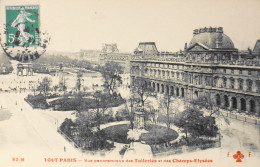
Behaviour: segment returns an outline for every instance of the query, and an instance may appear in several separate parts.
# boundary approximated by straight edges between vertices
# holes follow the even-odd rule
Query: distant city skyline
[[[25,2],[31,4],[40,3],[40,22],[42,30],[47,30],[51,35],[51,43],[47,50],[53,51],[78,52],[82,49],[87,50],[101,50],[104,43],[117,43],[119,51],[126,52],[132,52],[138,46],[139,42],[156,42],[159,51],[166,51],[175,52],[183,49],[186,42],[189,44],[193,36],[193,30],[197,28],[210,27],[223,27],[224,33],[232,39],[236,48],[240,50],[245,50],[249,47],[253,49],[256,40],[260,39],[260,0],[217,0],[166,0],[162,1],[156,0],[101,0],[97,1],[91,0],[79,0],[75,1],[71,0],[58,0],[54,1],[48,0],[30,0]],[[5,13],[5,6],[10,5],[17,4],[17,0],[1,0],[0,5],[0,9],[1,13]],[[3,25],[4,18],[5,16],[1,14],[0,24]],[[2,26],[0,30],[3,34]]]

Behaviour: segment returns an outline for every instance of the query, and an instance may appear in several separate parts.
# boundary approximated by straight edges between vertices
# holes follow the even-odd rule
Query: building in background
[[[20,76],[32,76],[33,74],[33,68],[32,63],[21,63],[17,64],[17,75]]]
[[[130,62],[131,54],[129,53],[119,52],[118,47],[117,49],[117,44],[104,44],[102,49],[102,53],[100,55],[100,65],[103,65],[108,62],[116,62],[120,64],[124,69],[125,74],[130,72]]]
[[[79,59],[81,60],[85,60],[89,62],[93,65],[99,65],[100,63],[100,54],[103,53],[99,50],[85,50],[81,49],[80,52],[80,54]]]
[[[185,43],[184,50],[177,53],[162,52],[158,52],[154,42],[142,42],[134,52],[131,62],[131,83],[133,83],[136,78],[145,78],[147,86],[151,86],[153,90],[159,93],[168,93],[189,100],[204,96],[209,97],[216,102],[218,106],[227,109],[246,112],[254,114],[260,114],[260,40],[257,41],[253,50],[240,50],[236,49],[232,41],[228,36],[224,34],[222,27],[214,28],[210,27],[206,28],[195,29],[193,32],[193,37],[189,44],[189,46]]]

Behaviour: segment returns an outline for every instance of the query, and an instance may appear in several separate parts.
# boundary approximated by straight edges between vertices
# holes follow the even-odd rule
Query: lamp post
[[[43,89],[45,98],[46,100],[47,94],[47,87],[48,81],[46,80],[44,80],[44,91]]]
[[[134,122],[133,108],[133,100],[134,99],[130,98],[130,113],[131,125],[132,131],[134,127],[134,125],[133,120]]]
[[[84,79],[82,79],[82,87],[84,90]]]
[[[20,80],[20,94],[21,92],[21,84],[22,82]]]

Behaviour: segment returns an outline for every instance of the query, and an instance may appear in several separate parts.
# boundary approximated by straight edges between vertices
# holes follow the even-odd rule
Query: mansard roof
[[[255,52],[259,52],[260,54],[260,40],[257,40],[253,50]]]

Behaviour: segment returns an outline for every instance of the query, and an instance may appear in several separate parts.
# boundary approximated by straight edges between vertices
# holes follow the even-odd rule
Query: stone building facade
[[[85,60],[89,62],[93,65],[98,65],[101,63],[99,62],[100,58],[99,57],[102,52],[101,50],[85,50],[81,49],[79,53],[79,60]],[[75,57],[76,57],[76,55],[72,56]]]
[[[104,44],[102,49],[102,53],[100,55],[100,65],[103,65],[108,62],[116,62],[121,65],[124,69],[124,73],[129,73],[130,71],[130,62],[131,54],[129,53],[120,52],[117,48],[117,45],[115,44]]]
[[[141,42],[135,52],[130,64],[131,68],[131,82],[138,78],[145,78],[147,85],[152,87],[156,92],[173,94],[188,100],[195,99],[201,96],[206,96],[211,98],[219,106],[223,108],[256,114],[260,114],[260,40],[257,41],[253,50],[249,49],[245,51],[236,49],[232,41],[228,36],[224,34],[222,27],[212,28],[213,27],[206,28],[195,29],[193,32],[193,37],[189,45],[185,44],[184,51],[174,53],[162,52],[158,52],[154,42]]]
[[[32,63],[20,63],[18,64],[17,65],[17,75],[20,76],[33,76],[33,72]]]

